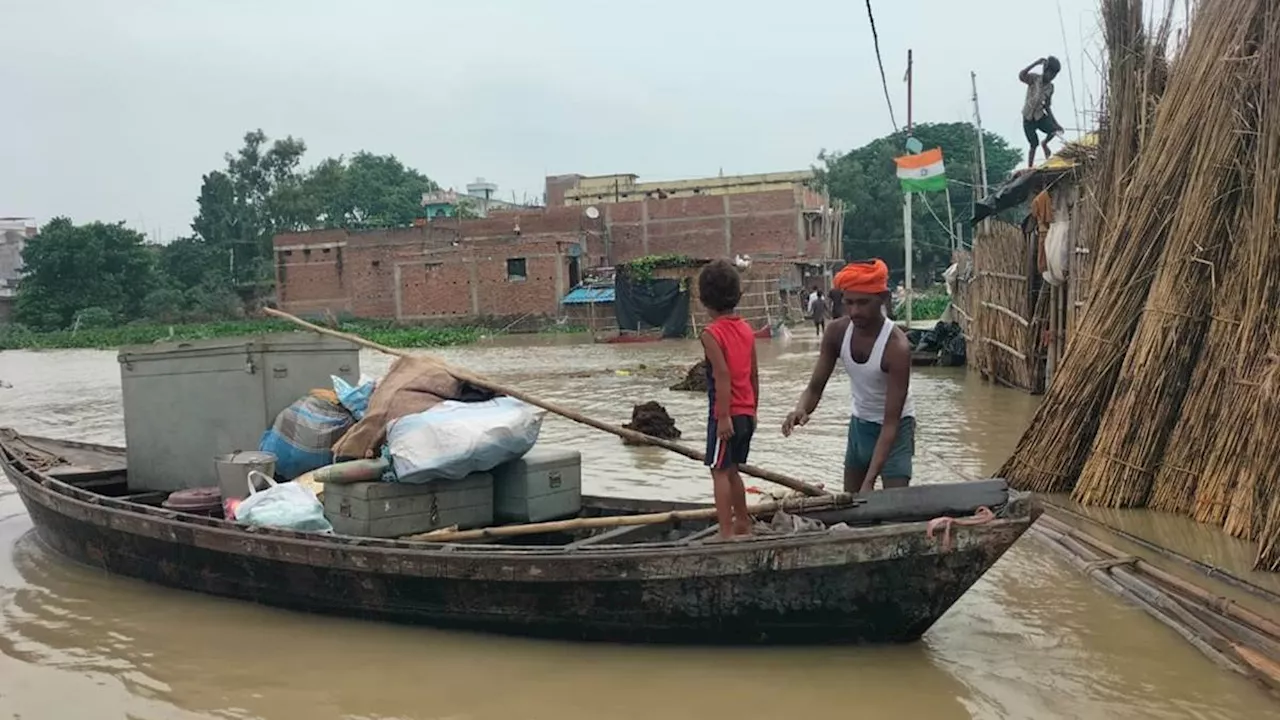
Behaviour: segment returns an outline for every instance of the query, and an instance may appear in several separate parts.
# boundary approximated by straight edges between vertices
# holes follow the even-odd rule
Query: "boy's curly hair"
[[[740,277],[736,268],[726,260],[716,260],[705,266],[701,271],[698,278],[700,300],[705,307],[716,312],[727,313],[735,309],[739,302],[742,294]]]

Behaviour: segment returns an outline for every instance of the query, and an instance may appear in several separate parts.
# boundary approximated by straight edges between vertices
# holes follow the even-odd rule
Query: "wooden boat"
[[[21,495],[40,539],[56,552],[85,565],[167,586],[295,609],[394,621],[576,639],[693,643],[811,643],[906,642],[918,639],[1028,528],[1041,511],[1030,497],[1011,491],[999,480],[871,492],[861,506],[805,514],[812,519],[849,525],[782,535],[762,535],[738,542],[706,542],[716,531],[704,521],[614,528],[593,534],[528,536],[503,544],[436,543],[320,535],[253,527],[161,508],[165,493],[128,494],[124,449],[28,437],[0,430],[0,468]],[[584,515],[615,515],[703,507],[688,503],[586,498]],[[931,538],[929,519],[940,516],[962,518],[944,533],[939,529]],[[971,519],[977,506],[989,507],[996,515],[980,522]]]

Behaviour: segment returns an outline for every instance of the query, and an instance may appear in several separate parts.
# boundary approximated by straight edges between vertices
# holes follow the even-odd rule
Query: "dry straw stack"
[[[1091,299],[1067,350],[1067,355],[1028,429],[999,473],[1020,489],[1042,492],[1070,491],[1086,458],[1142,306],[1166,236],[1171,211],[1167,197],[1180,195],[1181,177],[1176,169],[1187,157],[1185,143],[1175,142],[1166,134],[1157,152],[1146,152],[1151,136],[1153,109],[1163,93],[1167,68],[1164,59],[1169,27],[1167,20],[1153,32],[1147,31],[1140,0],[1105,0],[1102,7],[1108,59],[1108,89],[1100,138],[1100,161],[1090,197],[1101,219],[1092,229],[1092,238],[1085,241],[1096,255],[1091,280]]]
[[[1246,244],[1253,238],[1241,238],[1236,241],[1244,245],[1233,252],[1212,307],[1213,316],[1200,360],[1196,365],[1182,408],[1152,482],[1152,489],[1147,506],[1153,509],[1180,514],[1191,514],[1200,480],[1207,468],[1211,450],[1228,438],[1218,438],[1219,422],[1229,416],[1239,358],[1237,345],[1241,330],[1241,319],[1247,304],[1246,283],[1235,281],[1246,273],[1254,248]],[[1242,200],[1239,214],[1247,214],[1249,204]]]
[[[1257,147],[1254,157],[1250,215],[1240,224],[1247,255],[1239,277],[1246,295],[1238,338],[1226,351],[1233,356],[1230,376],[1232,383],[1220,419],[1206,430],[1214,438],[1195,498],[1194,517],[1205,522],[1222,523],[1229,534],[1248,539],[1261,538],[1258,565],[1276,570],[1276,536],[1280,528],[1276,512],[1277,470],[1275,459],[1280,448],[1280,413],[1276,363],[1280,345],[1280,234],[1276,225],[1280,212],[1280,8],[1269,7],[1265,16],[1267,28],[1258,56],[1262,78],[1256,120]]]
[[[1201,5],[1183,56],[1173,69],[1150,140],[1144,148],[1134,180],[1145,192],[1130,194],[1121,217],[1121,230],[1131,238],[1163,237],[1151,287],[1115,385],[1072,497],[1085,504],[1113,507],[1145,507],[1155,471],[1180,414],[1187,387],[1207,333],[1215,294],[1227,277],[1225,269],[1235,243],[1240,200],[1255,137],[1247,117],[1256,103],[1258,80],[1256,54],[1262,35],[1264,0],[1225,0]],[[1147,252],[1134,265],[1146,274],[1152,253]]]

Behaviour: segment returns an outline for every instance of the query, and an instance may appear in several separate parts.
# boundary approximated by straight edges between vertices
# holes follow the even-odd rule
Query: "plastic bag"
[[[333,533],[333,527],[325,517],[323,506],[312,492],[300,485],[293,483],[278,483],[258,471],[250,471],[248,479],[250,495],[239,503],[234,509],[236,521],[251,525],[299,531]],[[255,477],[269,486],[264,490],[255,490]]]
[[[332,448],[354,423],[352,416],[343,406],[312,394],[298,400],[280,413],[272,426],[262,436],[258,449],[275,455],[277,459],[275,470],[277,476],[290,480],[312,470],[331,464],[334,458]]]
[[[367,411],[369,402],[376,386],[376,380],[366,375],[361,375],[358,385],[353,386],[342,378],[337,376],[331,376],[334,391],[338,398],[339,403],[350,412],[357,421],[361,420]]]
[[[531,449],[538,437],[544,412],[511,397],[500,397],[489,401],[469,403],[446,401],[424,412],[405,416],[388,425],[388,447],[398,482],[422,483],[437,479],[460,479],[474,472],[485,472],[505,462],[519,458]]]
[[[1045,281],[1054,286],[1058,286],[1065,282],[1071,251],[1070,244],[1069,221],[1064,220],[1052,222],[1044,240],[1044,249],[1047,268],[1042,274]]]

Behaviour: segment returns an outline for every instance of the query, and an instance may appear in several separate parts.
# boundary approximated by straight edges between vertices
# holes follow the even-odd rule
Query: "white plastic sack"
[[[290,530],[327,533],[333,533],[333,527],[325,517],[323,506],[312,492],[305,487],[292,482],[278,484],[263,474],[253,470],[248,477],[250,496],[238,504],[235,509],[235,520],[246,524]],[[256,490],[254,478],[262,479],[269,487],[264,490]]]
[[[1045,255],[1047,268],[1043,275],[1044,279],[1052,285],[1057,286],[1065,282],[1070,253],[1070,246],[1069,221],[1056,221],[1051,224],[1045,239]]]
[[[396,475],[401,482],[422,483],[438,479],[460,479],[474,472],[484,472],[522,456],[532,448],[539,435],[544,412],[521,401],[508,397],[499,397],[489,401],[469,403],[446,401],[424,412],[400,418],[389,424],[387,435],[389,452]]]

